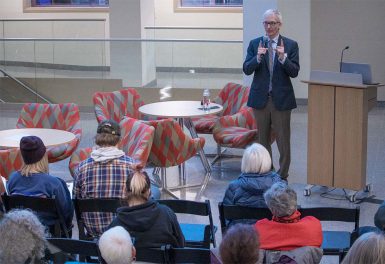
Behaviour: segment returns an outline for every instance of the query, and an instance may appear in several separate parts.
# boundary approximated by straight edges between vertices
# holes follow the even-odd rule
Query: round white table
[[[74,139],[75,139],[75,134],[67,131],[55,129],[39,128],[23,128],[19,129],[0,130],[0,147],[7,148],[19,148],[20,143],[20,139],[25,136],[37,136],[41,138],[46,147],[56,146],[68,143]]]
[[[173,118],[177,119],[179,123],[182,127],[185,126],[189,130],[192,137],[197,138],[198,136],[191,118],[196,117],[200,117],[206,115],[217,114],[224,110],[221,105],[214,103],[210,103],[210,110],[204,111],[200,101],[163,101],[161,102],[151,103],[139,107],[139,112],[145,115],[153,117],[158,117]],[[205,154],[203,148],[199,152],[199,156],[208,176],[206,177],[202,186],[201,191],[205,189],[211,174],[211,166]]]

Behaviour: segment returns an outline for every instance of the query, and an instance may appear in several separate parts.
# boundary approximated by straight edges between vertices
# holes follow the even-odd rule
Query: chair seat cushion
[[[216,115],[206,115],[201,117],[192,119],[196,132],[202,134],[211,134],[213,130],[215,124],[219,117]]]
[[[237,148],[244,148],[248,145],[254,141],[257,141],[258,137],[258,130],[256,129],[251,130],[247,128],[239,127],[223,127],[215,131],[214,135],[213,135],[216,142],[220,145],[224,147]]]
[[[351,234],[350,232],[340,231],[323,231],[323,241],[321,247],[324,249],[349,249],[350,247],[350,240]]]
[[[202,224],[194,224],[184,223],[180,223],[181,230],[185,237],[186,243],[193,242],[201,242],[201,244],[204,240],[205,228],[206,225]]]

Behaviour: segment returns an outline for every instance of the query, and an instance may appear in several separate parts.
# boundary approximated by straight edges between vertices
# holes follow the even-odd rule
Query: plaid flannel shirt
[[[123,198],[125,194],[125,186],[130,170],[129,165],[135,161],[131,158],[125,155],[119,158],[102,162],[97,162],[90,158],[87,159],[80,163],[78,167],[75,171],[75,180],[73,192],[73,196],[80,199],[93,198]],[[105,231],[116,215],[112,213],[83,213],[82,218],[86,227],[87,234],[93,237],[98,237]]]

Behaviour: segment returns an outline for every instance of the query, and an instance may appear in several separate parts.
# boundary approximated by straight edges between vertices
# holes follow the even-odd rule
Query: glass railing
[[[10,76],[16,78],[48,100],[55,103],[72,102],[77,102],[81,105],[92,105],[92,94],[97,91],[109,91],[127,87],[150,88],[173,88],[220,89],[228,82],[242,83],[243,76],[242,71],[243,49],[242,40],[217,40],[203,39],[199,40],[179,39],[57,39],[2,38],[0,42],[0,68],[9,75],[3,77],[0,71],[0,99],[4,101],[21,102],[38,100],[36,96],[28,97],[28,93],[23,93],[25,87],[11,80]]]

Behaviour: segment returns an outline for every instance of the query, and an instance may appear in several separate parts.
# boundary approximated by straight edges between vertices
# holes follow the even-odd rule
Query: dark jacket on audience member
[[[267,207],[263,195],[263,193],[268,189],[275,183],[281,180],[280,175],[272,171],[264,174],[250,173],[243,173],[235,180],[230,183],[227,189],[223,200],[223,204],[230,205],[238,205],[252,207]]]
[[[45,173],[33,173],[29,176],[24,176],[18,171],[12,173],[7,184],[7,188],[10,195],[21,195],[41,197],[51,198],[55,197],[58,203],[58,208],[66,221],[67,227],[71,227],[74,210],[70,194],[65,182],[61,179]],[[50,213],[38,213],[39,217],[43,224],[49,226],[53,226],[57,218],[58,217],[48,214]]]
[[[174,247],[184,247],[185,241],[183,234],[181,230],[175,214],[171,209],[164,205],[160,205],[157,201],[151,200],[143,204],[130,207],[127,206],[118,208],[117,212],[117,216],[113,221],[109,227],[120,226],[124,227],[129,232],[131,236],[135,238],[135,247],[138,248],[159,247],[162,245],[169,244]]]

